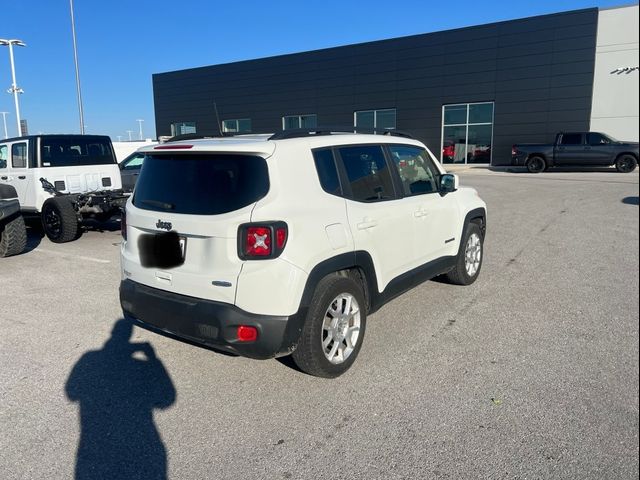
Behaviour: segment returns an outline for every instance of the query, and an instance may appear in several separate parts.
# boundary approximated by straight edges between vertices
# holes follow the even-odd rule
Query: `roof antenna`
[[[222,137],[223,135],[221,124],[219,116],[217,106],[217,104],[214,100],[214,106],[217,122],[219,129],[220,136]]]

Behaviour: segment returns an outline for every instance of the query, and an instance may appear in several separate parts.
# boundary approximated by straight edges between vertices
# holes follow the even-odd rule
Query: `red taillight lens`
[[[511,154],[512,156],[516,156],[517,154],[517,150],[515,144],[513,147],[512,145]]]
[[[249,342],[257,340],[258,336],[258,332],[256,328],[251,326],[246,326],[242,325],[237,328],[237,337],[238,341],[243,342]]]
[[[240,225],[238,232],[238,255],[243,260],[255,260],[275,258],[281,254],[286,245],[288,234],[288,229],[286,223],[281,221],[271,221],[267,222],[252,223]]]
[[[271,229],[267,227],[249,227],[246,229],[245,248],[244,254],[250,257],[257,256],[270,256],[272,252],[272,246]]]
[[[126,210],[123,208],[121,211],[121,235],[126,242],[127,238],[127,227],[126,214]]]
[[[276,245],[279,250],[283,249],[286,243],[287,237],[287,229],[283,227],[281,227],[276,229]]]

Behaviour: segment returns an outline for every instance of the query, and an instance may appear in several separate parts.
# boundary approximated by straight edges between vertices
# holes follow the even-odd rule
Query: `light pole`
[[[142,122],[144,122],[144,120],[142,119],[138,119],[136,120],[139,124],[139,139],[142,140],[143,140],[143,133],[142,126]]]
[[[121,141],[122,136],[118,135],[117,138],[118,138],[118,142],[122,142]]]
[[[4,131],[5,139],[8,138],[8,132],[7,130],[6,115],[10,113],[8,112],[2,111],[4,112],[0,112],[0,115],[1,113],[3,117]]]
[[[70,9],[71,19],[72,33],[73,43],[74,57],[76,77],[76,82],[78,103],[80,124],[80,133],[84,135],[85,131],[82,98],[80,82],[79,67],[77,50],[76,39],[75,24],[74,15],[73,0],[70,0]]]
[[[128,133],[129,141],[132,141],[132,135],[133,131],[131,130],[127,130],[126,132]]]
[[[27,45],[20,40],[14,39],[0,39],[0,45],[8,46],[9,48],[10,61],[12,77],[12,85],[8,92],[13,93],[15,102],[16,116],[18,136],[22,135],[21,134],[20,121],[20,114],[18,97],[18,93],[23,93],[23,90],[18,87],[16,81],[15,69],[13,51],[13,45],[25,47]]]

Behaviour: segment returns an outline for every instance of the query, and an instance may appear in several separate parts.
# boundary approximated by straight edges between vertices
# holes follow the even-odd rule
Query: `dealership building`
[[[171,72],[153,75],[156,129],[158,137],[181,134],[269,133],[291,128],[334,126],[403,130],[425,143],[445,163],[474,163],[509,164],[511,147],[515,143],[552,142],[559,131],[599,131],[621,140],[638,141],[639,124],[638,39],[638,4],[610,9],[586,9],[425,34]]]

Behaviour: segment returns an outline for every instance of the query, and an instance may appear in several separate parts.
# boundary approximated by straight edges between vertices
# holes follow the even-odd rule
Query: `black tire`
[[[65,243],[77,239],[81,233],[77,215],[73,206],[65,197],[54,197],[45,201],[42,208],[42,223],[45,234],[53,243]]]
[[[637,166],[637,162],[636,158],[631,155],[622,155],[617,158],[615,162],[615,166],[618,172],[625,173],[630,173],[634,171]]]
[[[458,285],[469,285],[475,282],[479,275],[481,269],[484,256],[483,246],[484,240],[480,227],[473,222],[468,224],[465,230],[456,260],[456,265],[451,271],[446,274],[446,278],[450,283]],[[467,248],[470,238],[475,234],[479,242],[479,263],[475,271],[470,275],[467,270]]]
[[[26,229],[23,217],[19,215],[5,224],[0,226],[0,257],[6,257],[22,253],[26,247],[27,239]]]
[[[540,173],[544,171],[548,168],[546,162],[544,158],[539,156],[533,156],[528,159],[526,163],[527,170],[531,173]]]
[[[366,307],[364,295],[361,285],[351,278],[333,275],[321,280],[315,290],[298,346],[292,355],[294,361],[301,370],[311,375],[327,378],[335,378],[347,371],[353,364],[361,348],[366,328]],[[338,305],[337,300],[342,295],[350,295],[357,302],[359,317],[359,330],[352,350],[345,360],[338,363],[330,362],[324,350],[323,341],[328,339],[330,333],[323,328],[326,319],[331,320],[329,313],[330,307]],[[330,340],[326,348],[330,348],[337,343],[341,347],[348,349],[348,343],[345,338],[337,342]]]

